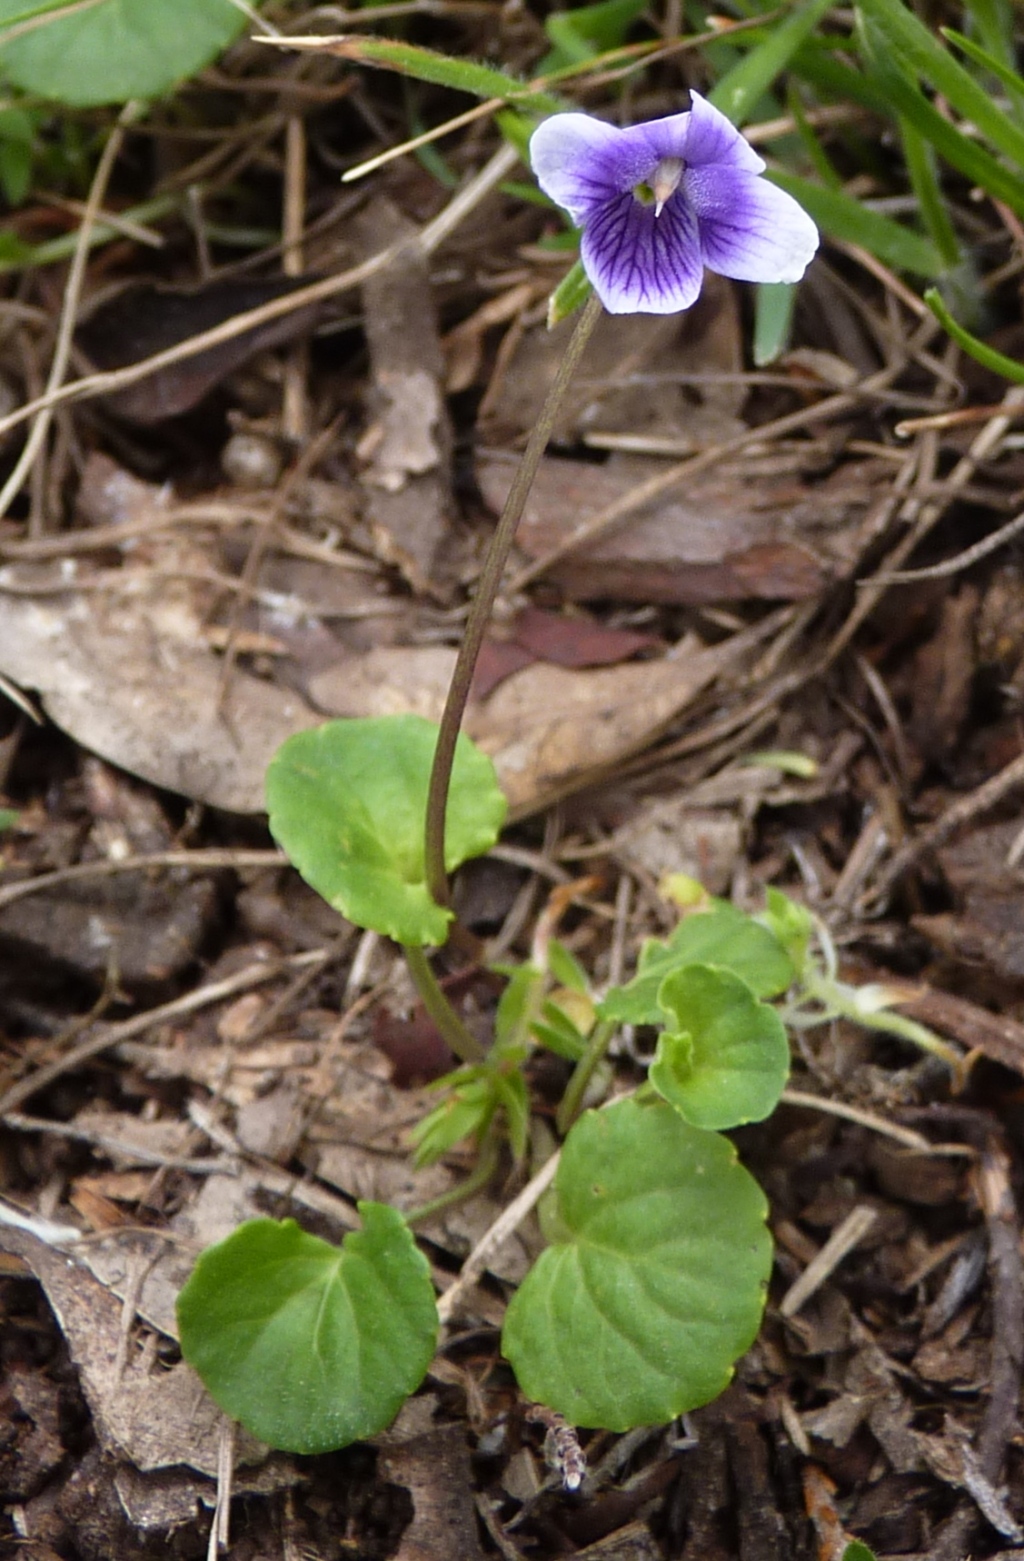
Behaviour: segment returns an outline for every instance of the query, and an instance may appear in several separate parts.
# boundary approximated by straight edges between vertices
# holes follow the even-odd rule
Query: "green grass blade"
[[[885,58],[898,61],[901,67],[921,77],[940,93],[959,114],[969,121],[1000,151],[1024,169],[1024,130],[1014,124],[985,90],[935,37],[933,32],[903,6],[891,0],[860,0],[860,16],[880,33]]]
[[[766,39],[747,54],[717,83],[708,100],[738,126],[744,123],[757,102],[789,63],[795,53],[833,5],[834,0],[806,0],[783,23],[770,31]]]
[[[831,189],[841,189],[842,181],[828,156],[820,139],[808,120],[804,106],[795,82],[791,81],[787,95],[787,106],[795,123],[797,132],[806,156],[822,184]]]
[[[761,368],[775,361],[786,348],[789,342],[797,291],[796,285],[784,283],[758,284],[756,291],[755,320],[752,352],[755,366]]]
[[[931,240],[868,208],[843,192],[825,188],[808,179],[774,169],[767,176],[777,185],[795,197],[827,235],[865,248],[886,264],[936,281],[945,274],[946,266],[942,256]]]
[[[830,104],[848,100],[872,112],[889,118],[890,106],[884,94],[872,80],[835,57],[833,52],[820,38],[809,38],[793,57],[790,68],[792,73],[813,88],[822,103]]]
[[[1014,37],[1015,23],[1012,0],[966,0],[965,11],[982,46],[1005,63],[1012,66],[1016,57]]]
[[[473,61],[456,59],[432,50],[388,39],[356,35],[344,35],[329,39],[329,53],[352,62],[389,69],[397,73],[464,92],[482,99],[496,98],[546,113],[556,112],[565,107],[563,102],[549,94],[537,91],[502,71]]]
[[[890,108],[905,118],[946,160],[994,198],[1002,200],[1020,215],[1024,216],[1024,184],[1019,176],[1008,170],[989,153],[969,139],[943,116],[892,63],[894,46],[884,33],[866,21],[861,28],[862,45],[877,81],[890,100]]]
[[[1024,99],[1024,78],[1001,60],[969,38],[951,28],[941,28],[942,35],[976,64],[992,74],[1007,88],[1017,101]]]
[[[983,366],[1016,384],[1024,384],[1024,364],[1003,354],[988,346],[963,328],[953,317],[937,289],[931,288],[924,293],[924,301],[949,334],[968,355]]]
[[[947,264],[953,268],[960,260],[960,246],[940,186],[932,147],[925,141],[916,128],[905,119],[901,119],[900,126],[905,159],[912,189],[916,197],[923,224]]]
[[[646,0],[600,0],[600,3],[553,13],[546,18],[544,26],[558,56],[558,64],[590,60],[597,54],[621,47],[629,28],[645,9]],[[553,64],[550,56],[539,69],[544,72]]]

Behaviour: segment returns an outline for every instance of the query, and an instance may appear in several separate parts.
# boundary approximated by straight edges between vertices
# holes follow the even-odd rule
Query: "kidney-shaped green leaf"
[[[664,1022],[657,995],[664,980],[672,971],[694,963],[712,964],[735,972],[761,999],[777,996],[791,984],[796,974],[793,962],[773,932],[726,901],[713,900],[710,909],[685,916],[667,943],[652,939],[644,942],[637,974],[627,985],[609,990],[598,1009],[600,1016],[617,1023],[658,1024]]]
[[[3,44],[2,26],[33,12],[53,11],[53,3],[31,5],[31,0],[0,0],[0,74],[25,90],[78,107],[160,96],[208,63],[237,36],[246,24],[244,12],[230,0],[104,0],[49,20],[40,17],[40,25]]]
[[[695,963],[666,976],[659,990],[659,1004],[669,1018],[649,1071],[650,1082],[661,1096],[694,1126],[710,1130],[723,1129],[766,1118],[776,1107],[789,1072],[789,1047],[784,1026],[775,1009],[759,1001],[747,983],[730,971]]]
[[[182,1351],[221,1408],[270,1446],[309,1455],[336,1449],[383,1430],[422,1380],[434,1353],[438,1312],[428,1267],[400,1213],[385,1205],[361,1202],[362,1231],[348,1235],[340,1249],[303,1231],[293,1220],[254,1219],[202,1254],[177,1300]]]
[[[267,772],[266,791],[271,832],[308,883],[350,921],[411,945],[444,944],[451,912],[434,904],[425,885],[423,834],[429,777],[438,727],[417,715],[398,716],[334,721],[293,736],[280,747]],[[456,749],[447,809],[446,866],[449,871],[495,844],[507,808],[491,760],[462,735]]]
[[[568,1135],[554,1185],[558,1219],[567,1237],[544,1251],[513,1299],[506,1316],[502,1346],[526,1395],[560,1412],[573,1424],[622,1431],[641,1425],[663,1423],[716,1397],[729,1383],[734,1362],[750,1346],[760,1324],[771,1257],[764,1196],[726,1138],[691,1127],[666,1104],[643,1105],[630,1098],[582,1116]]]

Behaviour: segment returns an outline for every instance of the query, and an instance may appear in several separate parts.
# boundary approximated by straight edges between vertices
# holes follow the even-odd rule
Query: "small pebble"
[[[282,464],[280,452],[270,439],[255,433],[237,432],[229,437],[221,453],[221,466],[228,479],[240,487],[250,490],[270,489],[275,485],[280,475]]]

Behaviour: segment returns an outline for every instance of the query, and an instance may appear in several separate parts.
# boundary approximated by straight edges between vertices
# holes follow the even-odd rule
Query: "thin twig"
[[[228,848],[173,850],[123,858],[119,860],[107,859],[78,864],[0,886],[0,910],[28,896],[72,883],[158,869],[183,868],[198,872],[231,869],[236,870],[285,867],[291,865],[285,853],[273,850],[244,850]]]
[[[144,105],[131,101],[125,106],[108,138],[96,167],[82,219],[64,293],[53,357],[44,396],[54,396],[62,385],[68,365],[89,252],[91,235],[104,201],[113,168],[122,147],[127,129],[143,111]],[[52,419],[52,410],[48,407],[40,411],[18,460],[0,492],[0,517],[4,516],[32,468],[46,438]]]
[[[913,1130],[899,1126],[863,1109],[841,1102],[802,1091],[787,1088],[782,1093],[779,1103],[819,1111],[857,1124],[899,1143],[904,1147],[924,1153],[936,1152],[939,1147],[945,1153],[945,1146],[936,1146],[923,1135]]]
[[[861,908],[877,910],[883,906],[899,879],[922,855],[935,851],[944,844],[965,824],[988,811],[1004,798],[1024,785],[1024,755],[1020,755],[987,781],[955,802],[927,829],[903,846],[880,873]]]
[[[1024,530],[1024,511],[977,543],[939,564],[914,570],[893,571],[875,578],[875,583],[886,585],[901,584],[934,579],[948,578],[962,572],[1001,547]]]
[[[154,1026],[182,1017],[277,978],[286,971],[325,961],[324,952],[317,950],[296,954],[274,962],[252,964],[230,976],[120,1022],[101,1026],[96,1033],[88,1036],[68,1053],[16,1083],[0,1099],[0,1116],[19,1107],[29,1098],[56,1080],[113,1047],[137,1036]]]
[[[346,1229],[358,1228],[358,1218],[352,1206],[339,1196],[310,1180],[281,1170],[278,1166],[246,1150],[207,1106],[196,1099],[188,1104],[188,1117],[214,1144],[254,1170],[260,1186],[278,1197],[292,1200],[333,1220]]]
[[[488,192],[505,178],[517,160],[517,153],[507,144],[455,195],[449,205],[413,239],[391,246],[339,275],[327,277],[240,314],[167,349],[119,369],[94,373],[38,396],[0,420],[0,435],[56,406],[107,394],[129,387],[160,371],[254,330],[268,322],[349,292],[388,265],[408,241],[418,245],[426,255],[433,253]]]
[[[859,1205],[835,1228],[820,1251],[789,1289],[780,1304],[779,1311],[783,1317],[793,1317],[832,1274],[838,1265],[870,1231],[878,1219],[878,1210],[869,1205]]]
[[[554,1178],[560,1158],[560,1151],[553,1154],[517,1197],[510,1203],[469,1254],[457,1279],[438,1299],[438,1314],[442,1324],[448,1323],[468,1291],[482,1274],[491,1260],[531,1211]]]
[[[157,1150],[110,1136],[99,1131],[68,1123],[7,1111],[2,1115],[5,1128],[20,1132],[44,1134],[86,1144],[107,1156],[121,1158],[143,1165],[184,1171],[194,1175],[233,1174],[233,1168],[221,1158],[197,1158],[169,1155]]]

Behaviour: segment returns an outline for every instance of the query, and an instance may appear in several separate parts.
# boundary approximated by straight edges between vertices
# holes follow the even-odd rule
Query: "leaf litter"
[[[479,684],[468,727],[495,758],[520,826],[471,930],[515,948],[551,883],[599,870],[566,917],[565,941],[604,980],[672,922],[657,885],[667,867],[745,903],[761,881],[780,882],[830,918],[844,958],[864,976],[907,983],[908,1008],[979,1054],[965,1098],[951,1101],[933,1067],[838,1027],[802,1042],[801,1081],[822,1109],[792,1103],[740,1136],[772,1203],[777,1269],[765,1326],[728,1393],[685,1427],[590,1440],[582,1498],[562,1493],[496,1355],[494,1330],[540,1236],[526,1223],[467,1297],[425,1392],[373,1449],[298,1461],[234,1440],[174,1349],[173,1296],[197,1248],[253,1213],[289,1213],[338,1240],[366,1195],[416,1209],[459,1183],[465,1158],[410,1173],[403,1136],[433,1097],[408,1083],[382,1037],[416,1012],[387,948],[338,937],[261,833],[264,767],[283,738],[330,715],[439,710],[480,548],[559,351],[540,323],[554,268],[535,245],[547,219],[486,188],[424,253],[388,261],[393,245],[453,208],[428,171],[403,161],[340,203],[332,171],[338,148],[314,105],[359,90],[364,126],[401,123],[379,76],[358,90],[322,59],[270,79],[283,104],[268,132],[218,120],[217,85],[266,108],[266,51],[244,44],[187,96],[217,134],[199,211],[174,208],[165,264],[131,234],[93,254],[80,313],[81,370],[99,370],[92,399],[68,400],[24,502],[0,533],[0,673],[51,721],[43,733],[12,712],[1,763],[18,824],[3,837],[4,885],[27,890],[0,912],[4,1203],[35,1226],[0,1225],[6,1344],[3,1455],[11,1533],[80,1556],[206,1553],[210,1506],[239,1494],[239,1554],[339,1554],[337,1534],[370,1555],[506,1554],[705,1558],[809,1554],[857,1535],[882,1555],[992,1556],[1019,1542],[1022,1504],[1017,1415],[1024,1344],[1015,1135],[1024,1046],[1019,939],[1019,570],[994,558],[950,590],[929,580],[886,585],[919,542],[951,555],[1020,499],[1019,407],[967,370],[968,397],[990,409],[979,428],[942,427],[956,364],[890,279],[828,254],[813,273],[798,349],[763,375],[746,373],[738,292],[717,284],[683,320],[604,323],[529,501],[515,583],[492,635],[520,659]],[[230,178],[253,177],[304,118],[309,271],[297,277],[273,251],[246,277],[217,227],[231,213]],[[515,1188],[494,1185],[419,1227],[443,1288]],[[19,357],[3,337],[3,377],[28,402],[46,376],[45,320],[62,284],[31,273]],[[283,412],[297,375],[310,438],[336,430],[307,467]],[[475,969],[458,988],[466,1022],[487,1025],[495,990]],[[161,110],[176,189],[194,183],[188,136]],[[809,756],[817,778],[737,762],[764,748]],[[473,131],[449,153],[459,171],[478,169],[494,149]],[[881,1137],[892,1122],[926,1135],[926,1153]],[[811,1271],[818,1285],[796,1311],[782,1301]],[[855,1244],[836,1239],[859,1208],[870,1213]],[[146,376],[130,366],[155,350],[173,359]]]

